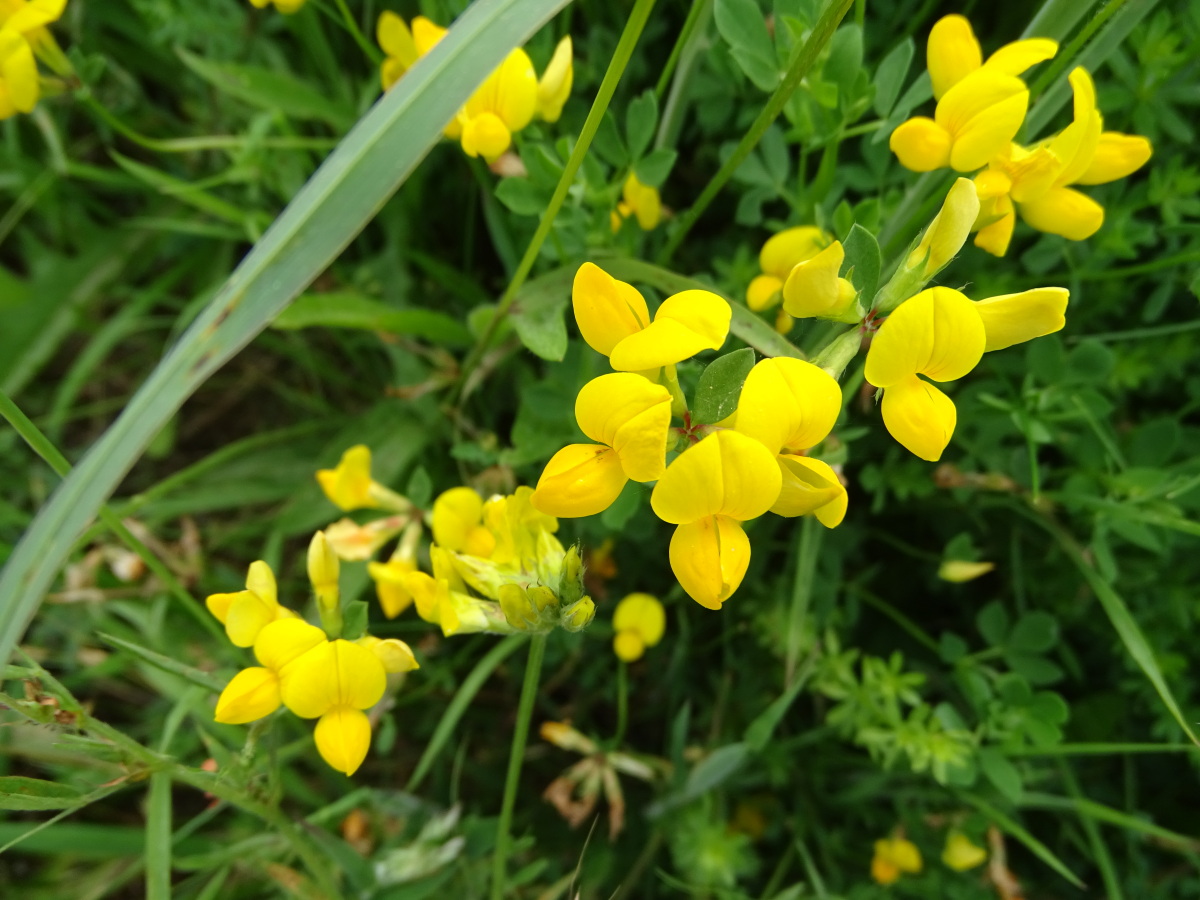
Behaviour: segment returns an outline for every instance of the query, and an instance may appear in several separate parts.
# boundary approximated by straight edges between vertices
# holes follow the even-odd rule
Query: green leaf
[[[808,678],[798,676],[782,695],[775,699],[766,710],[753,720],[745,732],[744,742],[751,751],[760,751],[767,746],[776,729],[806,683]]]
[[[246,225],[249,217],[242,209],[215,196],[185,181],[133,160],[115,151],[109,151],[114,161],[130,174],[162,194],[173,197],[181,202],[229,222],[240,225]]]
[[[717,0],[715,7],[715,22],[722,37],[730,46],[731,54],[748,78],[761,90],[773,92],[780,80],[780,73],[773,43],[768,32],[763,14],[755,0]]]
[[[456,319],[443,313],[422,309],[399,309],[364,295],[351,292],[335,292],[303,295],[271,323],[273,328],[289,330],[317,327],[350,328],[413,336],[451,345],[465,345],[471,341],[466,327]]]
[[[745,765],[751,754],[751,749],[747,744],[740,742],[719,747],[701,760],[691,771],[685,784],[684,793],[691,799],[697,798],[720,786]]]
[[[646,185],[657,188],[661,186],[666,180],[675,163],[678,154],[674,149],[662,148],[653,152],[636,163],[634,168],[639,181]]]
[[[1057,620],[1051,615],[1043,611],[1035,611],[1023,615],[1017,622],[1008,637],[1006,643],[1012,649],[1033,654],[1043,653],[1054,647],[1057,642],[1059,632]]]
[[[150,665],[185,679],[208,690],[219,693],[225,688],[226,682],[215,675],[187,665],[171,657],[150,650],[132,642],[99,631],[97,636],[107,643],[131,653]]]
[[[10,556],[0,579],[0,661],[6,661],[79,537],[159,431],[201,385],[259,333],[332,262],[377,213],[442,136],[443,127],[511,50],[520,45],[569,0],[477,0],[457,19],[445,37],[366,113],[306,184],[125,406],[124,411],[87,453],[41,510]]]
[[[566,355],[568,337],[564,314],[569,298],[575,266],[566,266],[527,282],[518,293],[509,318],[518,336],[526,348],[538,356],[549,361],[561,361]]]
[[[862,30],[857,24],[849,24],[837,29],[830,43],[829,57],[822,71],[823,78],[836,84],[841,98],[848,97],[862,67],[863,49],[863,39]]]
[[[886,118],[892,110],[909,70],[915,49],[914,43],[911,37],[906,37],[904,41],[891,50],[879,65],[873,82],[875,89],[874,108],[879,117]]]
[[[366,634],[369,616],[369,604],[364,601],[355,600],[345,604],[343,611],[343,626],[342,637],[348,640],[356,640]]]
[[[20,776],[0,776],[0,809],[16,811],[37,811],[67,809],[78,805],[84,796],[81,791],[68,785],[40,779]]]
[[[701,375],[693,396],[692,420],[702,424],[710,424],[718,422],[735,412],[745,379],[755,364],[755,352],[748,347],[719,357],[707,366]]]
[[[842,274],[851,280],[860,293],[865,307],[874,298],[878,284],[882,263],[881,252],[875,235],[855,222],[851,227],[848,235],[843,244],[845,255]]]
[[[535,186],[529,178],[519,177],[509,177],[501,180],[495,191],[496,198],[508,209],[520,216],[539,216],[544,210],[549,198],[549,194]]]
[[[616,121],[611,111],[606,111],[594,136],[592,146],[598,156],[605,162],[615,168],[623,168],[629,163],[629,153],[620,135]]]
[[[1001,752],[994,748],[984,748],[979,753],[979,759],[980,767],[984,775],[1010,802],[1015,803],[1019,802],[1022,791],[1022,779],[1019,772],[1013,763]]]
[[[648,90],[631,101],[626,112],[626,139],[631,157],[636,161],[640,160],[651,143],[658,120],[657,100],[653,90]]]
[[[307,81],[299,79],[287,73],[253,66],[207,60],[178,47],[176,52],[189,68],[220,91],[259,108],[280,112],[294,119],[322,121],[339,131],[347,130],[355,120],[350,111],[330,100],[327,94],[316,89]]]
[[[1009,630],[1009,616],[1000,601],[992,601],[979,612],[976,618],[976,625],[981,635],[990,646],[1002,646],[1006,641]]]

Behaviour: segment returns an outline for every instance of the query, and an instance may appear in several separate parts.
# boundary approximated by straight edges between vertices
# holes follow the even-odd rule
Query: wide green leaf
[[[300,329],[314,327],[327,327],[361,329],[425,338],[441,344],[466,345],[470,340],[469,330],[457,319],[436,311],[410,308],[399,309],[375,299],[355,292],[335,292],[316,294],[307,294],[299,298],[271,324],[277,329]]]
[[[306,184],[158,366],[115,421],[47,502],[12,554],[0,580],[0,660],[7,660],[82,532],[165,423],[205,381],[259,333],[331,263],[376,214],[441,137],[443,127],[491,71],[570,0],[478,0],[458,19],[445,38],[362,118]]]

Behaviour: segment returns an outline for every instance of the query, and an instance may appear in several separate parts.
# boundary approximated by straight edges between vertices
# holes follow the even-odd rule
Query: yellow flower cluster
[[[647,231],[653,230],[662,220],[662,207],[660,195],[657,188],[643,184],[631,171],[623,184],[622,198],[609,217],[612,231],[617,233],[626,219],[633,217],[641,229]]]
[[[1009,43],[983,61],[981,48],[966,18],[952,14],[937,21],[929,36],[926,59],[937,105],[933,118],[915,117],[899,125],[890,137],[890,147],[905,167],[922,173],[948,166],[962,173],[987,168],[975,177],[982,205],[973,229],[979,231],[975,244],[998,257],[1006,253],[1014,227],[1016,210],[1033,229],[1080,241],[1094,234],[1103,224],[1103,207],[1069,185],[1098,185],[1127,176],[1148,162],[1153,150],[1145,137],[1103,131],[1091,78],[1085,69],[1076,68],[1069,77],[1075,93],[1074,121],[1058,135],[1027,148],[1013,142],[1024,121],[1030,93],[1019,76],[1027,69],[1056,55],[1056,42],[1038,38]]]
[[[41,84],[36,59],[40,58],[59,74],[66,74],[71,68],[46,26],[60,18],[66,6],[66,0],[0,0],[0,121],[19,113],[28,113],[34,109],[41,94]]]
[[[433,535],[429,551],[432,574],[420,571],[417,558],[422,529],[421,514],[405,499],[370,478],[370,449],[360,444],[347,450],[335,469],[318,471],[316,478],[331,501],[347,511],[367,507],[387,508],[396,514],[360,526],[346,519],[325,530],[333,551],[342,559],[369,560],[387,540],[399,533],[400,539],[388,562],[367,562],[384,614],[392,619],[413,605],[421,618],[440,627],[445,635],[481,632],[547,631],[557,626],[578,632],[594,617],[594,602],[583,594],[582,568],[576,547],[566,551],[555,536],[558,520],[535,509],[529,501],[533,491],[527,486],[508,496],[494,496],[486,501],[470,487],[452,488],[436,498],[426,518]]]
[[[746,292],[746,301],[749,308],[757,312],[772,309],[783,301],[785,284],[794,268],[813,259],[832,243],[832,236],[814,226],[799,226],[787,229],[774,235],[765,243],[760,252],[759,261],[762,273],[751,281]],[[791,330],[794,316],[784,307],[777,315],[775,326],[778,332],[785,335]]]
[[[568,35],[559,42],[539,81],[529,56],[522,48],[515,49],[475,92],[444,131],[447,138],[460,141],[463,150],[471,157],[481,156],[490,164],[507,151],[512,144],[512,135],[529,125],[535,115],[548,122],[556,122],[570,93],[573,81],[572,42]],[[448,31],[423,16],[414,17],[409,27],[395,12],[383,11],[377,23],[377,40],[387,57],[381,65],[381,80],[384,91],[391,88],[413,65],[439,42]]]
[[[885,886],[893,884],[906,874],[919,874],[925,866],[919,849],[913,842],[902,837],[894,836],[876,841],[870,867],[871,876],[878,883]],[[948,831],[941,859],[947,867],[960,872],[967,871],[980,865],[987,860],[987,851],[972,842],[968,836],[956,829]]]
[[[659,518],[677,526],[670,547],[671,568],[687,593],[703,606],[716,610],[739,587],[750,560],[750,543],[740,523],[771,511],[784,516],[814,515],[829,528],[839,524],[846,510],[846,491],[829,465],[805,454],[827,437],[841,410],[841,391],[833,377],[813,364],[789,358],[761,360],[746,377],[736,412],[718,426],[693,426],[678,388],[675,365],[703,350],[718,350],[727,338],[732,312],[724,298],[706,290],[688,290],[666,298],[651,319],[645,299],[635,288],[610,276],[596,265],[586,262],[576,273],[571,299],[583,339],[618,371],[588,381],[576,398],[575,417],[583,433],[595,443],[568,445],[547,463],[531,500],[535,507],[552,516],[578,517],[602,512],[616,499],[628,481],[655,482],[650,504]],[[680,441],[686,447],[667,465],[667,454]],[[675,415],[683,419],[683,427],[671,427]]]
[[[251,563],[243,591],[208,596],[206,606],[225,627],[228,637],[238,647],[251,647],[259,665],[241,670],[224,689],[216,704],[215,721],[240,725],[266,717],[282,706],[301,718],[318,720],[314,735],[320,755],[333,768],[350,776],[362,764],[370,744],[371,725],[364,711],[378,703],[385,691],[387,674],[410,671],[418,666],[408,645],[396,639],[382,639],[366,634],[349,641],[308,623],[278,601],[275,575],[262,560]],[[309,548],[308,571],[322,616],[338,606],[338,560],[321,531],[316,533]]]

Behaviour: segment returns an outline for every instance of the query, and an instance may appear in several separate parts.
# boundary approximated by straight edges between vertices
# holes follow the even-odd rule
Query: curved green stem
[[[525,748],[540,677],[547,636],[543,633],[532,636],[518,709],[507,771],[503,801],[497,829],[496,843],[493,858],[493,868],[491,892],[492,900],[502,900],[505,893],[507,859],[511,844],[511,824]]]

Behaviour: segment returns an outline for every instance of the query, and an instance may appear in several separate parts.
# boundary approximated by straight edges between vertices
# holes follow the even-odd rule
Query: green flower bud
[[[582,630],[590,624],[595,614],[595,605],[589,596],[585,596],[564,613],[561,624],[564,629],[571,632],[577,632]]]

